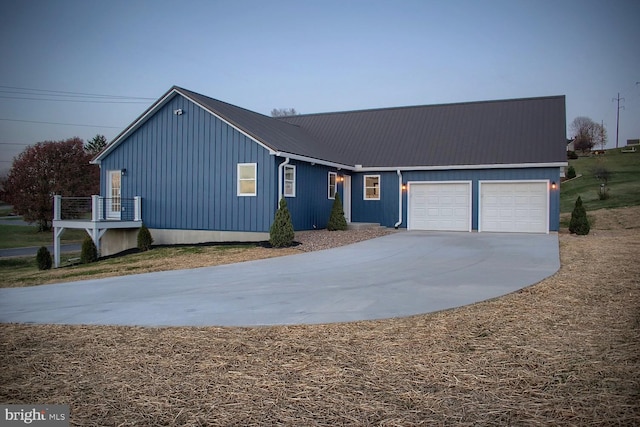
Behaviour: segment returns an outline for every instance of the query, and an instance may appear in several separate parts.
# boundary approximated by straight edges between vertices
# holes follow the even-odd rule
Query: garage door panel
[[[515,232],[548,232],[547,220],[549,215],[547,186],[547,182],[514,182],[504,183],[482,182],[480,193],[480,231]]]
[[[470,231],[470,201],[471,195],[469,183],[411,183],[409,191],[409,229],[449,231]]]

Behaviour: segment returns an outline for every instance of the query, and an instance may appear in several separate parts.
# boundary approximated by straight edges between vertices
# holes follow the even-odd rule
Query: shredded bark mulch
[[[108,425],[279,425],[302,426],[368,425],[391,426],[434,425],[637,425],[640,420],[640,230],[637,220],[640,208],[622,213],[595,212],[596,227],[589,236],[560,235],[562,269],[544,282],[500,298],[448,311],[399,319],[325,325],[248,328],[155,328],[31,325],[0,325],[0,401],[4,403],[43,403],[71,405],[71,425],[103,426]]]

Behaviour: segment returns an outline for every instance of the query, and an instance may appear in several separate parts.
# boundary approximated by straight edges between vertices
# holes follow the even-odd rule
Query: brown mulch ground
[[[249,328],[155,328],[12,325],[0,325],[0,401],[4,403],[52,403],[71,404],[71,425],[278,425],[303,426],[368,425],[393,426],[428,425],[637,425],[640,421],[640,226],[637,219],[640,209],[593,212],[597,225],[589,236],[560,235],[562,269],[554,276],[536,285],[498,299],[448,311],[399,319],[326,325]]]

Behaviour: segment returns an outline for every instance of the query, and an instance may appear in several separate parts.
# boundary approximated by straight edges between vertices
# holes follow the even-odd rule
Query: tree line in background
[[[107,144],[106,137],[98,134],[85,144],[82,139],[75,137],[60,141],[44,141],[28,147],[14,159],[8,175],[0,181],[0,199],[12,205],[14,213],[21,215],[26,222],[37,223],[39,231],[46,231],[51,229],[53,214],[52,196],[56,195],[84,197],[99,193],[99,167],[89,163]]]

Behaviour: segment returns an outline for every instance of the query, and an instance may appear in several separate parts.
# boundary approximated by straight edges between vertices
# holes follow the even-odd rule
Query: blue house
[[[100,219],[118,222],[135,213],[136,227],[112,228],[105,226],[102,235],[102,254],[113,253],[134,246],[139,221],[148,226],[157,244],[266,240],[280,198],[286,198],[295,230],[324,229],[336,194],[340,194],[348,222],[373,222],[388,227],[427,230],[548,233],[559,229],[559,186],[561,170],[566,164],[566,121],[564,96],[404,107],[290,116],[279,118],[270,117],[174,86],[121,133],[92,161],[101,167],[101,194],[104,201]]]

